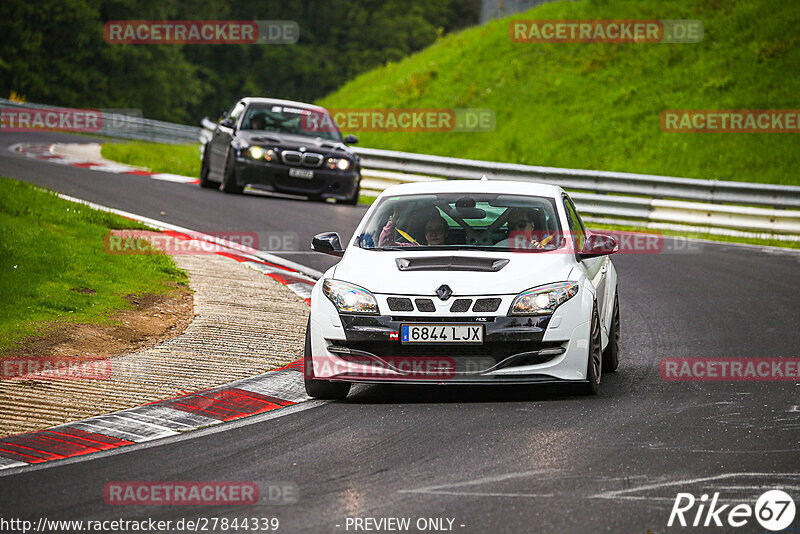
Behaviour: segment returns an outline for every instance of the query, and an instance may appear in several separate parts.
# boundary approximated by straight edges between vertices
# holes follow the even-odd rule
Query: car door
[[[601,320],[601,327],[607,332],[604,319],[607,315],[606,312],[606,277],[608,266],[608,256],[599,256],[601,257],[587,258],[579,261],[579,265],[584,269],[587,277],[595,288],[598,310]],[[565,194],[563,198],[568,221],[570,228],[570,233],[576,253],[582,250],[587,236],[585,227],[574,205],[569,197]]]
[[[244,102],[238,102],[217,126],[210,141],[211,159],[208,166],[215,181],[221,181],[223,176],[229,148],[231,144],[235,130],[235,126],[245,107]],[[226,118],[233,122],[234,127],[228,127],[221,124]]]

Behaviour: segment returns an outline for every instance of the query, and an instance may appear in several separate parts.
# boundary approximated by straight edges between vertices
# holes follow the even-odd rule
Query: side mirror
[[[610,235],[598,234],[593,233],[588,236],[582,251],[578,253],[579,258],[582,259],[595,257],[612,254],[618,252],[619,249],[617,240]]]
[[[350,134],[351,135],[347,135],[344,139],[344,143],[349,145],[350,144],[357,144],[359,140],[357,139],[359,138],[354,135]]]
[[[326,232],[318,234],[312,239],[311,248],[315,251],[341,257],[344,253],[341,243],[340,236],[335,232]]]
[[[223,118],[219,123],[220,126],[227,128],[233,128],[234,126],[234,122],[232,119],[228,118]]]

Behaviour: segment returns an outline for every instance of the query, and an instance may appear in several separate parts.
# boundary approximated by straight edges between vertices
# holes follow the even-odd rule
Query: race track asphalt
[[[257,418],[239,424],[76,461],[55,462],[43,469],[0,476],[0,517],[67,519],[177,519],[183,517],[279,517],[281,532],[355,532],[346,522],[348,517],[408,517],[412,519],[435,517],[452,518],[455,532],[548,532],[557,533],[694,531],[666,526],[676,493],[719,493],[731,502],[750,502],[767,487],[800,489],[800,381],[766,382],[674,382],[661,379],[658,363],[666,357],[798,357],[800,346],[800,255],[724,244],[699,243],[686,253],[618,255],[612,259],[618,270],[622,329],[621,365],[617,373],[604,375],[599,397],[580,397],[567,387],[449,388],[358,386],[345,402],[320,403],[277,418]],[[201,231],[294,232],[305,250],[313,234],[332,229],[347,239],[366,208],[252,196],[233,196],[188,185],[75,168],[26,158],[5,149],[10,143],[89,140],[71,134],[0,134],[0,175],[35,183],[80,198]],[[301,494],[296,504],[237,507],[109,506],[103,500],[104,483],[131,480],[226,480],[289,481],[298,485]],[[285,257],[320,270],[333,264],[333,257],[294,251]],[[754,519],[745,528],[708,528],[704,532],[764,532]]]

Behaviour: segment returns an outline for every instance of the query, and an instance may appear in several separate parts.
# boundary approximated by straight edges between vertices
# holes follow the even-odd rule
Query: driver
[[[250,119],[250,129],[255,130],[263,130],[266,125],[266,121],[262,115],[256,115]]]
[[[535,231],[533,210],[529,208],[521,208],[515,207],[508,210],[507,222],[508,234],[507,238],[495,244],[498,247],[507,247],[513,250],[542,249],[551,240],[550,236],[545,237],[541,242],[536,239],[534,232]]]

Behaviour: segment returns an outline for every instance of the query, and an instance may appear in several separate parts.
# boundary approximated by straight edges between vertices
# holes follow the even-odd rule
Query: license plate
[[[474,343],[481,344],[483,341],[484,329],[483,325],[447,324],[405,324],[401,326],[401,343]]]
[[[291,168],[289,171],[289,176],[293,177],[302,178],[308,179],[313,178],[314,174],[312,170],[302,169]]]

